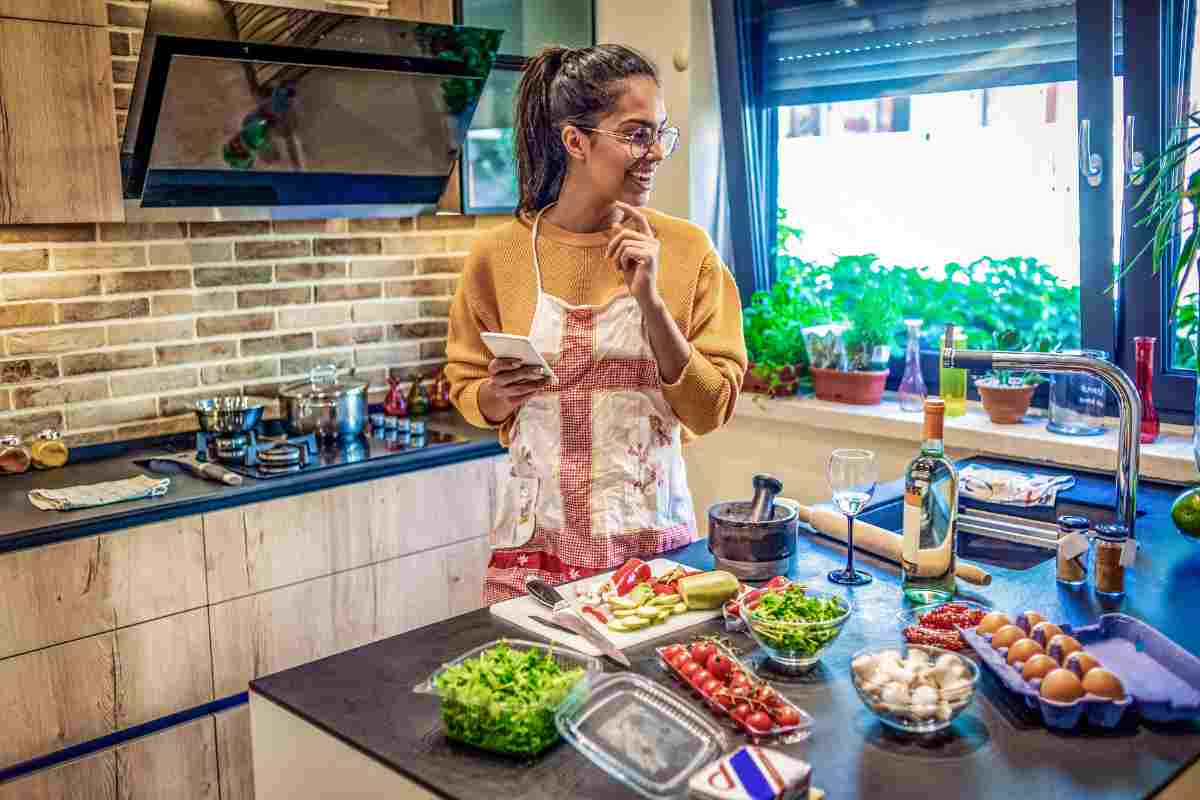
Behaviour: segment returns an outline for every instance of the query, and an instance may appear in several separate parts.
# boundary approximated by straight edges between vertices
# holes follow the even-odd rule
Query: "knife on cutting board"
[[[553,621],[581,636],[604,654],[627,668],[631,668],[631,662],[619,648],[572,608],[571,604],[553,586],[531,574],[525,580],[525,587],[528,593],[541,604],[551,610]]]

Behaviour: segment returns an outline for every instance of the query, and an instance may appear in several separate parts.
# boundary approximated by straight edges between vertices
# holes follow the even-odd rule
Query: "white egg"
[[[898,682],[891,682],[884,687],[882,693],[882,701],[891,705],[904,706],[908,705],[910,701],[910,694],[907,686]]]
[[[913,691],[911,695],[913,705],[935,705],[939,700],[939,695],[937,690],[931,687],[925,686],[920,686]]]

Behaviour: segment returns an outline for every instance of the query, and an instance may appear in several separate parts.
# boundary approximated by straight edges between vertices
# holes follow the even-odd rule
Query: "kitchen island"
[[[864,556],[861,563],[876,579],[873,584],[846,591],[856,608],[845,630],[817,667],[800,679],[772,678],[774,685],[815,718],[810,740],[780,747],[811,762],[815,783],[834,797],[1072,798],[1200,797],[1200,767],[1188,768],[1200,755],[1200,721],[1173,725],[1129,724],[1108,732],[1061,733],[1049,731],[985,670],[974,704],[947,731],[922,740],[888,733],[861,704],[849,679],[849,661],[858,649],[901,642],[896,613],[903,607],[896,566]],[[251,725],[258,800],[329,796],[350,797],[400,797],[611,798],[636,796],[563,742],[530,764],[498,758],[446,740],[435,699],[411,691],[442,663],[498,637],[538,638],[534,633],[499,622],[484,609],[251,682]],[[1118,610],[1149,622],[1192,653],[1200,653],[1200,544],[1178,534],[1168,513],[1177,488],[1143,484],[1139,496],[1138,538],[1143,547],[1123,601],[1103,604],[1089,591],[1061,590],[1055,582],[1053,558],[1023,570],[986,565],[995,578],[990,586],[962,594],[1015,614],[1027,609],[1041,610],[1050,620],[1086,625],[1101,613]],[[844,563],[844,549],[828,540],[805,533],[792,576],[827,591],[826,571]],[[682,692],[662,670],[653,651],[665,639],[628,650],[634,670]],[[702,541],[667,556],[695,567],[710,567],[713,561]],[[894,501],[898,487],[892,484],[877,497],[876,506]],[[722,630],[715,621],[689,630],[688,637]],[[749,638],[731,635],[738,648],[750,648]]]

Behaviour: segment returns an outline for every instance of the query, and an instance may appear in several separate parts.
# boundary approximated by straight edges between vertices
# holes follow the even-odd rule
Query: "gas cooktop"
[[[427,427],[422,435],[391,429],[374,429],[352,439],[319,440],[314,436],[289,436],[279,420],[261,422],[255,430],[241,436],[220,438],[198,432],[196,436],[197,458],[202,461],[212,461],[246,477],[267,480],[330,467],[344,465],[467,442],[465,437]]]

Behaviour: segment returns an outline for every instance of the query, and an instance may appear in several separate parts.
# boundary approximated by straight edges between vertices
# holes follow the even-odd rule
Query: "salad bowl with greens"
[[[761,593],[748,593],[739,603],[739,613],[748,631],[773,662],[789,670],[803,670],[811,668],[839,635],[852,613],[852,604],[842,596],[809,590],[801,584],[793,583]]]
[[[439,698],[441,713],[448,737],[476,747],[503,754],[528,757],[537,755],[560,738],[555,723],[555,713],[566,701],[586,689],[603,670],[600,660],[560,647],[530,641],[501,639],[476,647],[441,668],[413,690],[418,693],[435,695]]]

